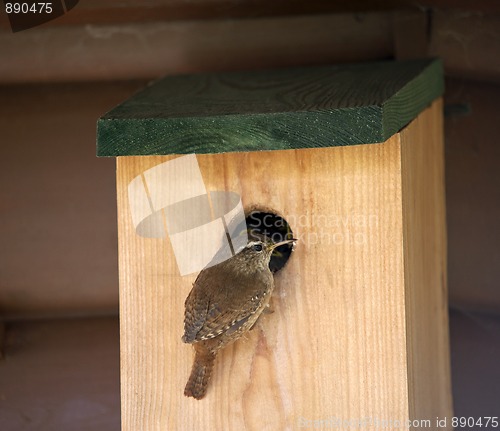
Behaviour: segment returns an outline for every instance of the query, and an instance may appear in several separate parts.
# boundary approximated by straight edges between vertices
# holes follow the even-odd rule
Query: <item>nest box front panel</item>
[[[122,382],[127,404],[138,412],[151,408],[166,409],[174,405],[180,407],[163,416],[174,429],[193,420],[190,429],[201,429],[199,419],[225,408],[242,412],[231,419],[244,430],[249,417],[262,425],[295,424],[301,418],[327,417],[332,412],[349,412],[352,416],[384,413],[389,417],[407,416],[407,387],[396,383],[406,380],[404,303],[401,214],[400,149],[399,140],[396,136],[379,145],[196,156],[206,189],[238,193],[244,208],[263,209],[281,215],[289,224],[297,241],[296,248],[284,269],[276,274],[276,287],[272,302],[274,313],[264,316],[246,338],[235,342],[219,355],[207,397],[201,403],[183,396],[183,389],[191,367],[192,348],[182,343],[184,302],[196,275],[181,275],[172,242],[165,228],[162,237],[146,238],[138,235],[131,209],[130,183],[140,176],[150,194],[170,185],[159,177],[146,181],[147,172],[178,156],[118,158],[118,185],[119,207],[125,209],[119,216],[121,284]],[[168,221],[161,219],[161,228]]]

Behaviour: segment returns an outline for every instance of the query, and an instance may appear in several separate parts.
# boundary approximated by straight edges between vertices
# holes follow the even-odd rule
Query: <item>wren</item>
[[[199,400],[205,396],[218,351],[228,344],[236,340],[252,328],[261,314],[268,306],[274,286],[274,279],[269,264],[273,250],[281,245],[293,243],[295,239],[273,243],[269,238],[262,236],[260,240],[250,240],[244,249],[229,259],[204,269],[200,272],[185,302],[185,310],[183,343],[194,344],[195,356],[190,376],[183,394]]]

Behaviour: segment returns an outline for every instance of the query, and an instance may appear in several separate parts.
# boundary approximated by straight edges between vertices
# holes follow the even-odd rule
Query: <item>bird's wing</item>
[[[210,303],[202,325],[196,334],[195,341],[200,341],[214,338],[224,333],[229,334],[236,331],[248,321],[262,306],[263,298],[259,298],[255,296],[241,301],[237,304],[232,304],[232,306],[221,309],[218,303],[214,302]]]
[[[185,304],[184,333],[182,341],[186,343],[193,343],[196,339],[197,334],[204,325],[210,306],[208,297],[199,289],[197,289],[195,285],[186,299]]]
[[[238,292],[240,293],[221,297],[220,293],[223,289],[212,289],[209,291],[219,293],[216,295],[208,295],[206,290],[203,285],[203,280],[201,279],[196,281],[193,289],[186,300],[186,308],[184,325],[185,331],[183,338],[183,342],[190,343],[210,339],[218,336],[225,332],[230,333],[235,331],[245,324],[263,306],[263,302],[267,300],[265,296],[254,293],[250,290],[234,288],[223,290],[226,292]],[[223,304],[219,303],[222,299]]]

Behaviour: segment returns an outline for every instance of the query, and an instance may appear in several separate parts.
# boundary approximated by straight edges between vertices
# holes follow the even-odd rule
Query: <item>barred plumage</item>
[[[269,267],[269,260],[275,247],[295,241],[290,240],[275,244],[264,236],[262,241],[251,241],[242,251],[231,258],[217,265],[206,268],[199,274],[185,302],[185,313],[183,342],[193,344],[196,352],[192,371],[184,394],[199,399],[205,395],[216,355],[219,350],[229,343],[236,340],[253,327],[262,312],[268,304],[274,285],[274,279]]]

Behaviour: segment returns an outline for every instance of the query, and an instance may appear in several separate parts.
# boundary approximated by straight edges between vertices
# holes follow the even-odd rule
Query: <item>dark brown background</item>
[[[153,79],[168,74],[205,71],[248,69],[433,56],[443,57],[446,73],[446,172],[451,342],[455,414],[461,416],[499,415],[500,395],[500,264],[499,238],[500,200],[500,150],[498,129],[500,116],[500,4],[494,0],[371,2],[286,1],[184,0],[150,1],[143,7],[132,1],[82,0],[74,10],[53,22],[19,33],[11,34],[5,14],[0,13],[0,311],[4,326],[4,358],[0,363],[0,423],[7,423],[7,430],[64,430],[119,429],[118,290],[114,160],[95,158],[95,125],[98,117]]]

